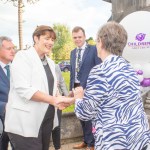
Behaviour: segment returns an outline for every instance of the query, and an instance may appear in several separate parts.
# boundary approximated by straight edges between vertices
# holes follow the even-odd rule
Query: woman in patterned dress
[[[140,85],[137,77],[135,72],[128,62],[121,56],[127,41],[127,33],[123,27],[119,24],[114,22],[108,22],[98,31],[97,38],[97,43],[98,55],[102,60],[103,62],[92,69],[88,78],[87,85],[84,93],[81,87],[76,88],[74,92],[75,98],[75,110],[76,116],[80,119],[85,121],[92,120],[93,128],[93,132],[95,139],[95,150],[149,150],[150,148],[148,148],[150,141],[150,134],[148,120],[145,112],[143,106],[140,90]]]

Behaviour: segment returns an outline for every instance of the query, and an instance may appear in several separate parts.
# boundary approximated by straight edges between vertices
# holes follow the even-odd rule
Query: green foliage
[[[73,48],[74,44],[73,44],[70,30],[66,25],[62,24],[54,24],[53,27],[54,31],[55,30],[57,38],[56,39],[53,50],[53,58],[54,60],[61,59],[69,59],[70,55],[70,52]]]
[[[62,74],[64,78],[66,85],[69,91],[70,76],[70,72],[62,72]],[[74,104],[70,106],[63,110],[63,112],[73,112],[74,110]]]
[[[93,39],[93,37],[90,37],[90,38],[86,40],[89,45],[96,45],[96,43]]]
[[[72,41],[68,41],[67,44],[66,42],[63,48],[62,54],[61,55],[64,60],[70,60],[70,55],[71,49],[72,51],[75,47],[74,43]]]

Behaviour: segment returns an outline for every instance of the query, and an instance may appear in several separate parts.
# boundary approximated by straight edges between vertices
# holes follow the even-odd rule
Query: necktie
[[[77,80],[79,80],[79,73],[81,65],[81,50],[83,49],[78,49],[78,53],[77,62]]]
[[[9,65],[7,65],[3,68],[5,68],[7,72],[7,76],[9,80],[10,78],[10,70]]]

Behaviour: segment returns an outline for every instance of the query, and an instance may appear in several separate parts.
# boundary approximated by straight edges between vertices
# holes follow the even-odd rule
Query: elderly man
[[[8,95],[10,86],[9,77],[10,79],[10,74],[9,67],[13,59],[15,54],[14,45],[9,37],[1,36],[0,37],[0,116],[3,122],[4,122],[5,114],[5,107],[8,100]],[[9,140],[8,136],[6,132],[4,132],[1,140],[0,141],[0,150],[8,150],[8,146]]]

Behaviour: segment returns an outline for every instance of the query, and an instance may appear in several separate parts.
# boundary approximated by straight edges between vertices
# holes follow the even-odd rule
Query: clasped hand
[[[56,98],[55,105],[58,109],[62,110],[71,105],[76,102],[74,101],[77,99],[82,99],[84,94],[84,91],[82,87],[78,87],[72,90],[73,94],[72,93],[73,97],[67,97],[58,95]]]

